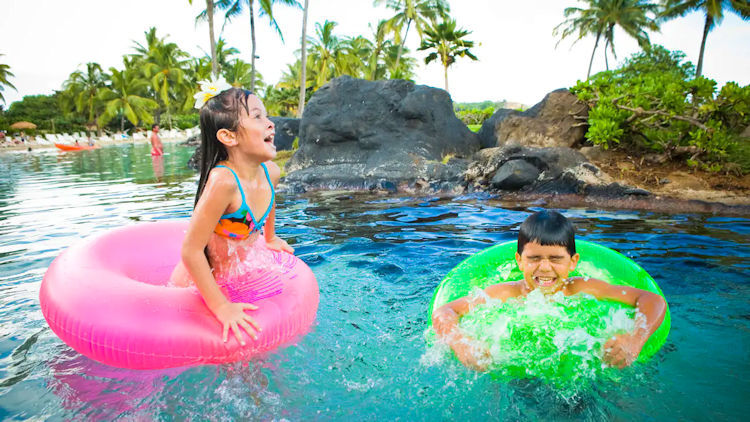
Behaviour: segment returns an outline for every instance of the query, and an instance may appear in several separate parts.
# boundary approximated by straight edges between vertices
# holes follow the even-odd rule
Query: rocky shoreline
[[[299,147],[287,162],[283,190],[294,193],[343,190],[415,194],[459,195],[485,192],[503,200],[566,206],[591,206],[611,208],[645,209],[669,212],[709,212],[750,215],[750,181],[747,177],[718,182],[728,190],[714,188],[699,176],[673,169],[668,173],[642,170],[650,164],[623,154],[584,146],[588,108],[566,89],[552,91],[539,103],[524,112],[501,109],[485,122],[478,133],[473,133],[455,116],[450,96],[443,90],[402,80],[366,81],[344,76],[331,81],[312,96],[301,120],[272,117],[277,127],[277,146],[279,150],[290,149],[294,138],[298,136]],[[656,180],[642,179],[643,174]]]

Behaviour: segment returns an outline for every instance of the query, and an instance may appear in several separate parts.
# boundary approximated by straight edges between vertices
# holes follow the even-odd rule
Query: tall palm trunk
[[[305,0],[304,3],[302,28],[301,45],[301,59],[300,82],[300,87],[298,111],[297,115],[300,119],[303,114],[305,104],[306,90],[306,32],[309,0]]]
[[[255,87],[255,79],[256,69],[255,65],[256,51],[256,44],[255,33],[253,0],[249,0],[248,5],[249,3],[250,26],[251,30],[251,83],[250,88],[251,92],[255,92],[254,85]]]
[[[591,56],[587,74],[587,80],[589,79],[593,62],[595,51],[596,51],[601,34],[600,30],[598,33],[597,31],[597,35],[594,48]]]
[[[607,40],[606,44],[605,42],[604,50],[605,66],[607,71],[609,71],[607,49],[609,45],[609,40]]]
[[[445,87],[446,93],[447,91],[450,95],[449,89],[448,80],[448,65],[445,65],[444,63],[444,71]]]
[[[707,13],[706,18],[701,45],[700,49],[699,58],[696,71],[696,78],[701,76],[702,72],[703,62],[706,42],[708,33],[713,22],[713,19]]]
[[[404,36],[399,46],[399,47],[396,60],[394,69],[398,72],[400,59],[406,39],[408,35],[408,32],[410,27],[411,19],[407,20],[407,26],[405,31]]]
[[[210,43],[212,66],[212,73],[214,78],[218,77],[218,66],[216,54],[216,44],[214,32],[214,23],[213,19],[214,13],[214,4],[213,0],[206,0],[206,8],[210,37]]]

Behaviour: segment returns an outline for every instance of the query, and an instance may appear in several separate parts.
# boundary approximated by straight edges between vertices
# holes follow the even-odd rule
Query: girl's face
[[[245,153],[259,159],[263,162],[273,159],[276,155],[276,148],[274,144],[275,127],[272,121],[268,119],[264,105],[255,95],[249,95],[247,101],[247,114],[244,107],[240,110],[240,119],[236,134],[239,148]]]

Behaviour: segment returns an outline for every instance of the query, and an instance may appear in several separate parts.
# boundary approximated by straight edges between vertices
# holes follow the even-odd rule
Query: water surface
[[[168,143],[164,160],[152,160],[145,145],[125,145],[72,153],[45,150],[0,153],[0,420],[49,419],[203,420],[259,419],[418,420],[453,419],[550,420],[745,420],[750,384],[750,218],[581,209],[562,210],[577,225],[579,237],[613,247],[636,261],[654,276],[667,297],[672,314],[672,330],[664,348],[650,362],[623,370],[615,381],[603,380],[575,397],[560,394],[554,388],[534,381],[499,382],[467,370],[427,348],[424,337],[431,294],[444,275],[464,258],[495,243],[513,239],[522,220],[537,208],[509,207],[486,195],[451,198],[355,195],[331,192],[305,196],[278,195],[277,232],[292,244],[318,277],[322,297],[316,325],[299,343],[253,362],[155,371],[134,371],[108,367],[85,358],[61,342],[48,328],[39,308],[38,291],[46,268],[62,250],[86,235],[140,222],[189,218],[197,176],[183,165],[193,150]]]

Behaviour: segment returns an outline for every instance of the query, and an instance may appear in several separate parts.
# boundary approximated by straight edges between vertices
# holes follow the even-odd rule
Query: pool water
[[[562,394],[553,386],[534,380],[503,381],[467,370],[425,343],[431,294],[450,269],[468,256],[495,243],[513,239],[522,220],[536,209],[504,203],[485,194],[453,198],[350,194],[338,192],[278,196],[277,230],[316,274],[322,292],[317,320],[311,331],[296,344],[252,362],[154,371],[137,371],[112,368],[87,359],[61,342],[47,326],[39,308],[38,295],[41,279],[52,260],[70,244],[90,234],[143,221],[189,218],[197,177],[185,164],[193,149],[167,143],[165,157],[153,160],[146,145],[121,145],[90,151],[63,153],[51,150],[0,153],[0,420],[51,419],[124,420],[329,420],[484,420],[746,420],[750,376],[750,216],[740,217],[581,209],[562,210],[574,221],[580,237],[618,250],[644,267],[659,282],[672,311],[672,329],[665,345],[650,362],[622,370],[613,379],[602,378],[575,395]]]

